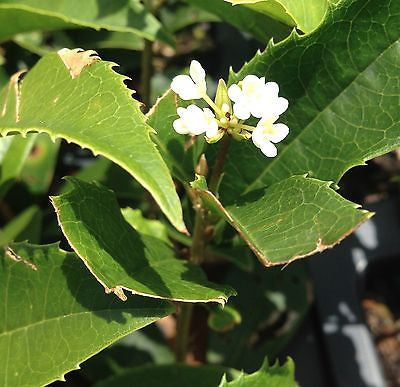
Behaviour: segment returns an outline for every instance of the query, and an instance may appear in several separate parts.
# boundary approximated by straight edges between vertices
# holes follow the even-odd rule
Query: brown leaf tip
[[[120,300],[125,301],[127,300],[127,298],[124,292],[122,287],[120,286],[114,286],[116,287],[112,288],[105,287],[105,291],[107,294],[114,293]]]
[[[68,69],[72,78],[73,79],[79,76],[82,70],[86,67],[101,59],[100,58],[95,50],[89,50],[85,51],[79,48],[73,49],[64,48],[60,50],[59,49],[58,54]]]

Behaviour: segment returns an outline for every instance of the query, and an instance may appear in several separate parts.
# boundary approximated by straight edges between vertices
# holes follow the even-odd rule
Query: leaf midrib
[[[318,113],[304,128],[302,131],[300,131],[296,138],[282,150],[280,154],[281,156],[287,152],[291,147],[294,142],[299,140],[304,133],[321,115],[325,113],[336,100],[341,97],[342,94],[346,92],[348,88],[352,86],[361,75],[362,75],[383,55],[396,44],[398,43],[400,38],[399,38],[394,41],[365,67],[365,68],[344,87],[340,93],[333,97],[331,101],[321,110]],[[274,158],[256,179],[250,184],[247,187],[241,194],[242,195],[250,192],[261,180],[267,173],[269,173],[273,165],[280,160],[280,156]],[[369,2],[369,1],[363,6],[365,7]],[[346,171],[349,169],[347,167]],[[361,12],[362,8],[359,12]],[[373,155],[370,156],[373,157]],[[348,166],[351,167],[351,165]]]

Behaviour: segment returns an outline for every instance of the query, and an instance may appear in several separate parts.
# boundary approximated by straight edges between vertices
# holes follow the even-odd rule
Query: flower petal
[[[196,115],[200,116],[201,115],[203,114],[203,110],[201,108],[194,104],[190,104],[186,109],[187,113],[188,113],[193,116]]]
[[[263,87],[264,85],[264,81],[263,83],[262,78],[258,78],[257,76],[253,75],[248,75],[243,79],[242,84],[242,89],[244,94],[251,94],[255,92],[260,86]]]
[[[215,122],[210,124],[207,128],[206,132],[206,136],[209,138],[212,138],[218,135],[219,131],[219,128],[217,123],[215,120]]]
[[[204,108],[203,110],[205,115],[206,115],[207,118],[211,119],[215,118],[215,114],[208,108]]]
[[[180,115],[178,116],[182,118],[186,111],[186,109],[182,107],[178,107],[177,110],[177,114]]]
[[[267,115],[265,113],[266,109],[266,104],[261,100],[259,100],[251,105],[251,115],[255,117],[256,118],[261,118]]]
[[[177,94],[184,100],[197,99],[201,98],[198,88],[190,77],[186,75],[179,75],[174,78],[171,84],[171,89]]]
[[[277,149],[275,145],[271,142],[267,141],[260,148],[263,154],[268,157],[276,157],[277,155]]]
[[[261,148],[263,144],[266,140],[265,141],[265,136],[263,132],[263,128],[261,126],[257,126],[255,130],[252,133],[252,140],[255,146],[259,148]]]
[[[205,81],[206,74],[205,71],[199,62],[195,60],[192,60],[190,66],[190,75],[193,80],[196,84],[199,84]]]
[[[189,132],[187,127],[185,124],[184,120],[180,119],[178,119],[173,122],[173,127],[176,132],[180,134],[188,134]]]
[[[275,132],[273,134],[269,134],[268,137],[269,140],[274,143],[277,143],[281,141],[285,138],[286,138],[289,133],[289,129],[287,125],[280,123],[272,125]]]
[[[233,109],[235,116],[240,119],[245,120],[249,118],[250,118],[250,111],[247,105],[243,103],[239,102],[234,104]]]
[[[286,111],[289,105],[289,104],[288,100],[282,97],[280,97],[274,102],[275,108],[275,115],[279,116],[280,115]]]
[[[267,82],[265,86],[265,90],[269,97],[275,98],[278,97],[279,91],[279,87],[277,83],[275,82]]]
[[[228,95],[230,99],[234,102],[237,102],[240,98],[242,94],[242,90],[241,89],[237,84],[234,84],[230,86],[228,90]]]

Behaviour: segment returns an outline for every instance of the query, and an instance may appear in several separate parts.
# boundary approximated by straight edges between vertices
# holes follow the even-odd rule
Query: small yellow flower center
[[[274,135],[278,134],[278,132],[277,128],[273,126],[273,120],[268,120],[262,123],[262,133],[266,136],[270,135]]]

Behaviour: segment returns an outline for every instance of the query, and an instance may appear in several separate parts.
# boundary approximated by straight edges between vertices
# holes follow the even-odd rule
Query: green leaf
[[[2,57],[0,54],[0,91],[7,83],[9,78],[4,66],[2,62]]]
[[[124,77],[114,72],[112,63],[99,60],[91,55],[92,51],[65,50],[55,54],[49,54],[42,58],[30,72],[21,80],[17,75],[12,78],[9,84],[0,95],[0,133],[4,135],[17,132],[24,134],[31,131],[47,132],[53,139],[60,137],[90,149],[94,154],[100,154],[110,159],[125,169],[152,194],[154,198],[174,226],[184,232],[181,205],[168,169],[150,138],[153,131],[145,122],[145,117],[140,110],[140,104],[131,98],[131,93],[123,83]]]
[[[230,82],[237,82],[249,74],[264,76],[280,85],[280,94],[289,100],[290,106],[281,119],[292,129],[288,137],[279,148],[278,157],[269,160],[250,143],[234,143],[230,149],[220,192],[223,198],[231,201],[241,194],[261,188],[296,174],[308,173],[311,177],[337,182],[347,170],[357,165],[363,165],[365,161],[394,149],[400,146],[400,111],[399,107],[400,87],[400,57],[399,53],[400,35],[400,3],[387,0],[358,1],[346,0],[330,11],[328,16],[320,28],[310,35],[300,37],[294,34],[285,41],[276,45],[270,44],[264,52],[258,54],[236,74],[231,73]]]
[[[207,321],[209,328],[217,332],[226,332],[230,331],[235,328],[235,326],[240,324],[242,319],[240,314],[235,308],[228,305],[223,308],[219,306],[211,310]]]
[[[122,208],[122,214],[125,220],[138,232],[143,235],[151,236],[157,239],[161,240],[168,245],[172,245],[169,239],[167,227],[160,221],[152,219],[145,218],[140,210],[135,210],[131,208]]]
[[[238,371],[232,370],[225,367],[212,365],[192,366],[181,364],[174,364],[172,365],[148,365],[134,368],[131,370],[123,372],[119,375],[108,379],[95,385],[96,387],[119,386],[117,387],[133,386],[159,387],[162,380],[162,386],[169,387],[194,387],[210,387],[217,386],[223,375],[227,373],[233,376],[238,376]]]
[[[82,264],[75,254],[65,252],[59,249],[58,245],[38,246],[21,243],[12,246],[0,259],[1,264],[0,277],[0,306],[2,311],[0,318],[0,384],[6,386],[33,386],[44,385],[56,380],[62,380],[65,373],[78,367],[80,363],[122,337],[133,331],[141,328],[171,313],[173,309],[168,303],[135,297],[126,304],[105,295]]]
[[[211,256],[211,258],[216,258],[219,260],[224,260],[229,262],[246,272],[251,272],[254,268],[254,255],[248,247],[243,240],[238,237],[232,240],[239,242],[235,245],[231,246],[223,246],[213,247],[207,251]]]
[[[232,25],[242,31],[244,31],[250,34],[260,41],[264,43],[272,37],[276,38],[280,40],[288,35],[290,31],[286,26],[272,19],[261,13],[247,7],[232,7],[232,5],[225,2],[225,0],[185,0],[189,3],[195,6],[215,14],[222,20]]]
[[[209,190],[196,190],[209,208],[225,217],[240,234],[257,256],[262,264],[266,266],[285,264],[316,253],[332,247],[343,239],[364,221],[373,215],[369,212],[357,209],[359,206],[344,199],[330,187],[331,183],[301,176],[294,176],[262,190],[257,190],[238,198],[224,207]]]
[[[242,315],[241,323],[232,330],[226,333],[209,332],[208,347],[207,361],[212,362],[217,362],[233,368],[243,369],[247,373],[254,372],[267,355],[269,359],[276,359],[293,337],[301,326],[312,304],[311,281],[304,261],[299,261],[290,265],[283,270],[279,267],[273,267],[266,270],[260,265],[256,265],[252,273],[246,273],[231,265],[223,278],[224,282],[235,284],[238,294],[228,305],[233,306]]]
[[[19,135],[14,136],[10,136],[6,138],[0,138],[0,198],[3,197],[12,185],[20,175],[26,160],[34,143],[37,134],[31,134],[25,138]]]
[[[123,169],[108,159],[100,156],[93,161],[93,162],[77,172],[74,176],[79,179],[88,182],[96,181],[104,185],[113,190],[119,199],[127,199],[139,201],[143,201],[144,191],[140,185]],[[60,192],[64,192],[68,191],[68,181],[63,186]]]
[[[193,24],[199,23],[214,22],[220,21],[218,17],[212,13],[191,6],[183,5],[175,9],[169,9],[166,7],[160,8],[160,19],[163,25],[171,32],[176,32]]]
[[[287,361],[282,367],[277,361],[274,365],[270,366],[266,358],[260,370],[250,375],[243,374],[233,381],[227,382],[225,375],[218,387],[294,387],[298,386],[294,378],[294,363],[289,357]]]
[[[149,364],[171,364],[175,362],[175,355],[172,348],[168,343],[163,332],[159,327],[163,325],[161,324],[153,324],[132,333],[120,340],[97,355],[89,359],[81,365],[81,369],[80,374],[84,375],[85,379],[91,383],[99,382],[133,368]]]
[[[139,36],[133,35],[127,32],[120,32],[87,30],[84,34],[78,34],[73,36],[74,46],[89,49],[122,49],[140,51],[144,49],[144,39]]]
[[[110,31],[123,32],[132,34],[134,39],[136,35],[153,41],[157,38],[161,39],[173,46],[173,38],[163,30],[159,21],[145,9],[140,0],[125,0],[114,2],[106,0],[87,0],[83,2],[78,0],[70,0],[61,2],[50,0],[0,0],[0,41],[6,40],[18,33],[40,30],[51,30],[85,28],[92,28],[96,30],[104,29]],[[10,23],[9,20],[18,20],[18,23]]]
[[[125,221],[112,191],[96,184],[91,184],[72,178],[68,178],[73,188],[67,193],[52,199],[60,225],[71,246],[89,268],[92,273],[104,287],[108,293],[113,292],[122,299],[126,299],[124,290],[144,296],[191,302],[217,302],[224,304],[230,295],[236,294],[230,287],[213,284],[207,281],[204,273],[201,269],[175,257],[173,249],[162,241],[150,236],[140,234]]]
[[[40,237],[42,224],[42,214],[40,208],[34,205],[28,208],[21,213],[4,226],[0,231],[0,246],[5,246],[13,241],[23,241],[27,240],[32,243],[37,243],[40,241]]]
[[[329,6],[329,0],[224,0],[238,6],[241,4],[250,9],[264,14],[290,26],[297,27],[306,33],[308,33],[315,29],[321,22],[324,18]]]
[[[13,37],[12,41],[21,47],[39,56],[42,56],[60,49],[66,46],[71,47],[79,47],[85,49],[121,49],[141,51],[144,47],[144,39],[127,32],[115,32],[104,30],[99,31],[93,30],[85,30],[84,34],[81,33],[71,36],[62,31],[55,32],[51,33],[51,41],[48,43],[48,34],[37,31],[17,34]]]
[[[37,195],[41,194],[45,194],[48,190],[52,181],[57,160],[58,153],[60,145],[60,141],[53,142],[47,134],[43,133],[44,134],[39,134],[35,141],[30,153],[26,160],[21,173],[20,180],[26,184],[30,192]]]
[[[190,141],[187,136],[183,136],[177,133],[173,128],[173,121],[179,118],[176,107],[181,106],[185,106],[185,102],[179,101],[179,105],[177,95],[169,89],[163,96],[159,98],[154,106],[147,114],[147,123],[156,130],[157,136],[153,136],[153,140],[158,146],[161,154],[174,176],[183,182],[188,182],[192,177],[194,168],[196,164],[199,155],[196,151],[194,144],[191,146],[186,146],[186,143]]]

